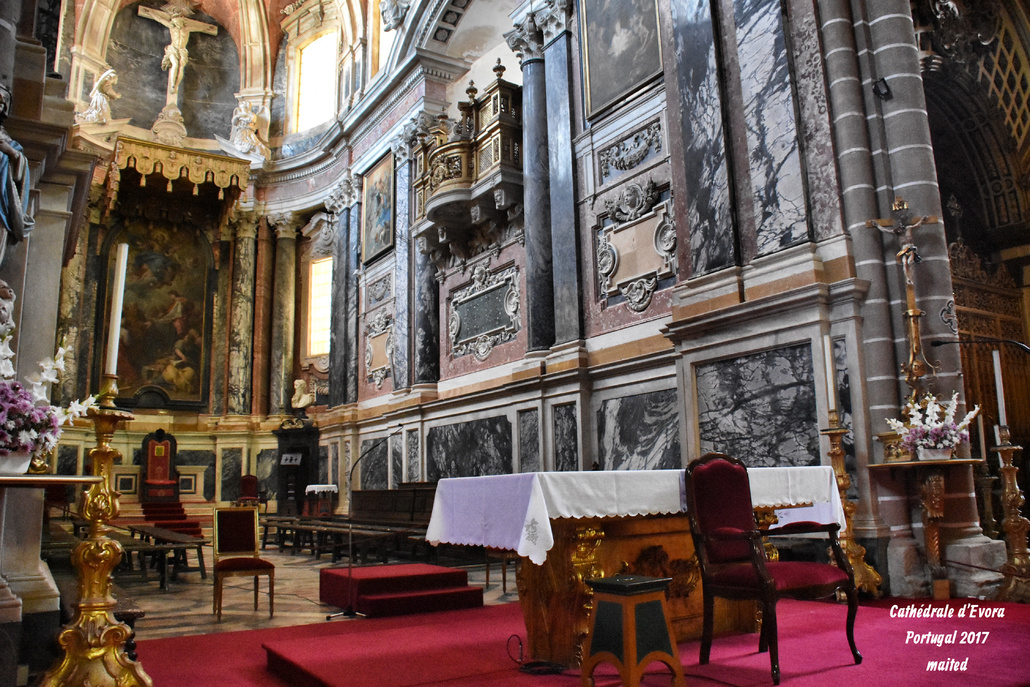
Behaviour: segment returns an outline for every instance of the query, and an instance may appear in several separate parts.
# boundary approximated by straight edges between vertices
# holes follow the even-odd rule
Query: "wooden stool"
[[[594,592],[594,608],[581,669],[581,687],[593,687],[592,673],[599,663],[608,661],[617,667],[624,687],[638,687],[647,665],[654,661],[665,663],[672,672],[674,685],[685,687],[685,679],[666,605],[666,590],[672,578],[655,578],[631,575],[617,575],[610,578],[601,578],[586,581]]]

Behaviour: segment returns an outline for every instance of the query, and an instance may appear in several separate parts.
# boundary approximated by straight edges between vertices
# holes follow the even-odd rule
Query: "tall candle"
[[[997,400],[999,419],[999,424],[1003,426],[1007,426],[1007,418],[1004,398],[1004,394],[1001,365],[1000,354],[999,350],[992,351]]]
[[[983,415],[981,412],[977,417],[981,457],[986,462],[987,457],[987,450]]]
[[[122,243],[118,245],[117,250],[111,306],[109,316],[109,326],[104,373],[108,375],[116,375],[119,343],[120,339],[121,321],[127,263],[128,249],[128,243]]]
[[[829,410],[837,410],[836,385],[836,372],[835,361],[833,353],[833,345],[829,333],[823,336],[823,342],[826,382],[829,406]]]

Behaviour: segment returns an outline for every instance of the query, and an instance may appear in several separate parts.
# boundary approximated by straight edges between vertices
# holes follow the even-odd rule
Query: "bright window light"
[[[312,357],[328,355],[330,351],[330,332],[332,297],[331,289],[332,283],[332,257],[310,262],[309,289],[308,354]]]
[[[299,82],[297,106],[297,131],[303,131],[323,123],[335,117],[336,113],[336,85],[337,42],[335,32],[330,32],[316,39],[300,49],[299,64]]]

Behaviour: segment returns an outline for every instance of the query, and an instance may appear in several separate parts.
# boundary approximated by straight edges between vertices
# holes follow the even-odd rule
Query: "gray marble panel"
[[[254,474],[258,477],[259,485],[259,490],[264,490],[269,499],[276,499],[278,495],[279,480],[278,475],[279,453],[277,448],[265,449],[258,452],[255,461]]]
[[[391,373],[394,389],[409,388],[411,384],[410,364],[411,290],[412,278],[410,260],[411,246],[409,220],[410,164],[406,162],[396,164],[395,177],[395,223],[394,264],[396,287],[394,301],[394,322],[392,338],[393,342],[391,358],[392,368]],[[402,474],[398,469],[394,474],[398,477]]]
[[[253,353],[254,292],[256,275],[256,239],[240,236],[235,244],[229,338],[228,413],[246,415],[251,413]]]
[[[519,458],[520,463],[519,468],[520,472],[537,472],[542,470],[540,447],[539,412],[535,409],[518,411],[518,424],[520,453]]]
[[[55,474],[62,475],[74,475],[78,474],[78,452],[77,447],[61,445],[58,447],[55,464]]]
[[[575,471],[580,469],[578,450],[578,423],[575,403],[556,405],[553,409],[553,423],[556,471]]]
[[[281,39],[275,64],[272,85],[272,89],[275,94],[270,103],[270,112],[269,135],[270,139],[281,137],[284,133],[284,123],[286,119],[286,102],[287,84],[289,73],[286,61],[286,55],[290,53],[288,44],[289,36],[284,34]]]
[[[675,388],[605,400],[597,412],[599,460],[601,469],[608,470],[675,469],[681,467],[679,432],[678,397]]]
[[[329,473],[324,483],[334,483],[339,486],[341,482],[339,471],[339,444],[335,443],[329,444],[329,462],[328,469]]]
[[[380,439],[366,440],[361,441],[360,468],[360,478],[359,483],[361,489],[388,489],[388,442]]]
[[[318,449],[318,483],[323,484],[329,483],[329,451],[328,446],[320,445]]]
[[[390,436],[389,442],[390,454],[390,488],[397,488],[403,480],[403,437],[400,433]]]
[[[683,101],[680,106],[669,110],[670,126],[679,125],[686,148],[683,152],[684,175],[687,192],[688,215],[682,225],[690,228],[691,261],[694,275],[706,274],[732,265],[737,261],[736,253],[721,97],[716,47],[710,5],[707,0],[689,0],[670,4],[679,87]]]
[[[242,474],[243,448],[228,448],[222,451],[222,460],[220,477],[221,481],[220,490],[222,501],[230,501],[238,498],[240,491],[240,478]]]
[[[407,482],[416,482],[421,481],[420,439],[418,430],[407,430],[407,452],[408,456],[407,477]]]
[[[737,457],[752,467],[816,465],[820,463],[818,424],[816,408],[812,349],[806,343],[700,365],[696,373],[701,452],[718,451]]]
[[[511,423],[504,415],[445,426],[431,427],[427,433],[427,481],[434,482],[442,478],[487,475],[512,473],[513,452]]]
[[[806,240],[808,236],[804,188],[799,149],[794,102],[783,24],[783,12],[780,0],[737,0],[734,4],[737,29],[737,43],[747,136],[758,255],[766,255]]]
[[[334,266],[334,279],[347,280],[345,299],[341,300],[344,305],[343,311],[345,340],[344,346],[345,356],[344,370],[345,378],[344,403],[357,403],[360,368],[359,363],[364,352],[359,357],[358,344],[358,328],[359,296],[355,276],[361,264],[360,251],[361,223],[361,203],[355,203],[347,213],[348,220],[347,231],[343,234],[346,238],[346,259],[341,261],[344,269],[342,274],[336,275]]]
[[[419,384],[439,382],[439,340],[440,336],[439,319],[439,287],[436,277],[437,270],[428,256],[420,252],[415,253],[415,284],[414,345],[414,383]]]
[[[213,501],[215,497],[215,472],[216,456],[214,452],[209,450],[181,449],[176,452],[176,464],[180,465],[201,466],[205,466],[204,477],[204,498],[208,501]]]

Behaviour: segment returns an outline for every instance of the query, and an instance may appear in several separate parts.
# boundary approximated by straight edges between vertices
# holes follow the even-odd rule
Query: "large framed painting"
[[[636,89],[662,72],[662,57],[658,15],[657,0],[580,0],[586,108],[587,118],[592,117],[609,108],[623,96]]]
[[[111,243],[106,258],[108,276],[104,311],[110,307],[116,244],[124,241],[129,245],[117,366],[119,402],[129,406],[197,408],[206,403],[210,333],[209,307],[212,291],[212,251],[200,232],[162,221],[128,220]],[[99,330],[107,341],[108,317],[106,312]]]
[[[392,154],[388,154],[364,175],[362,213],[362,262],[369,262],[393,247],[394,239],[394,174]]]

